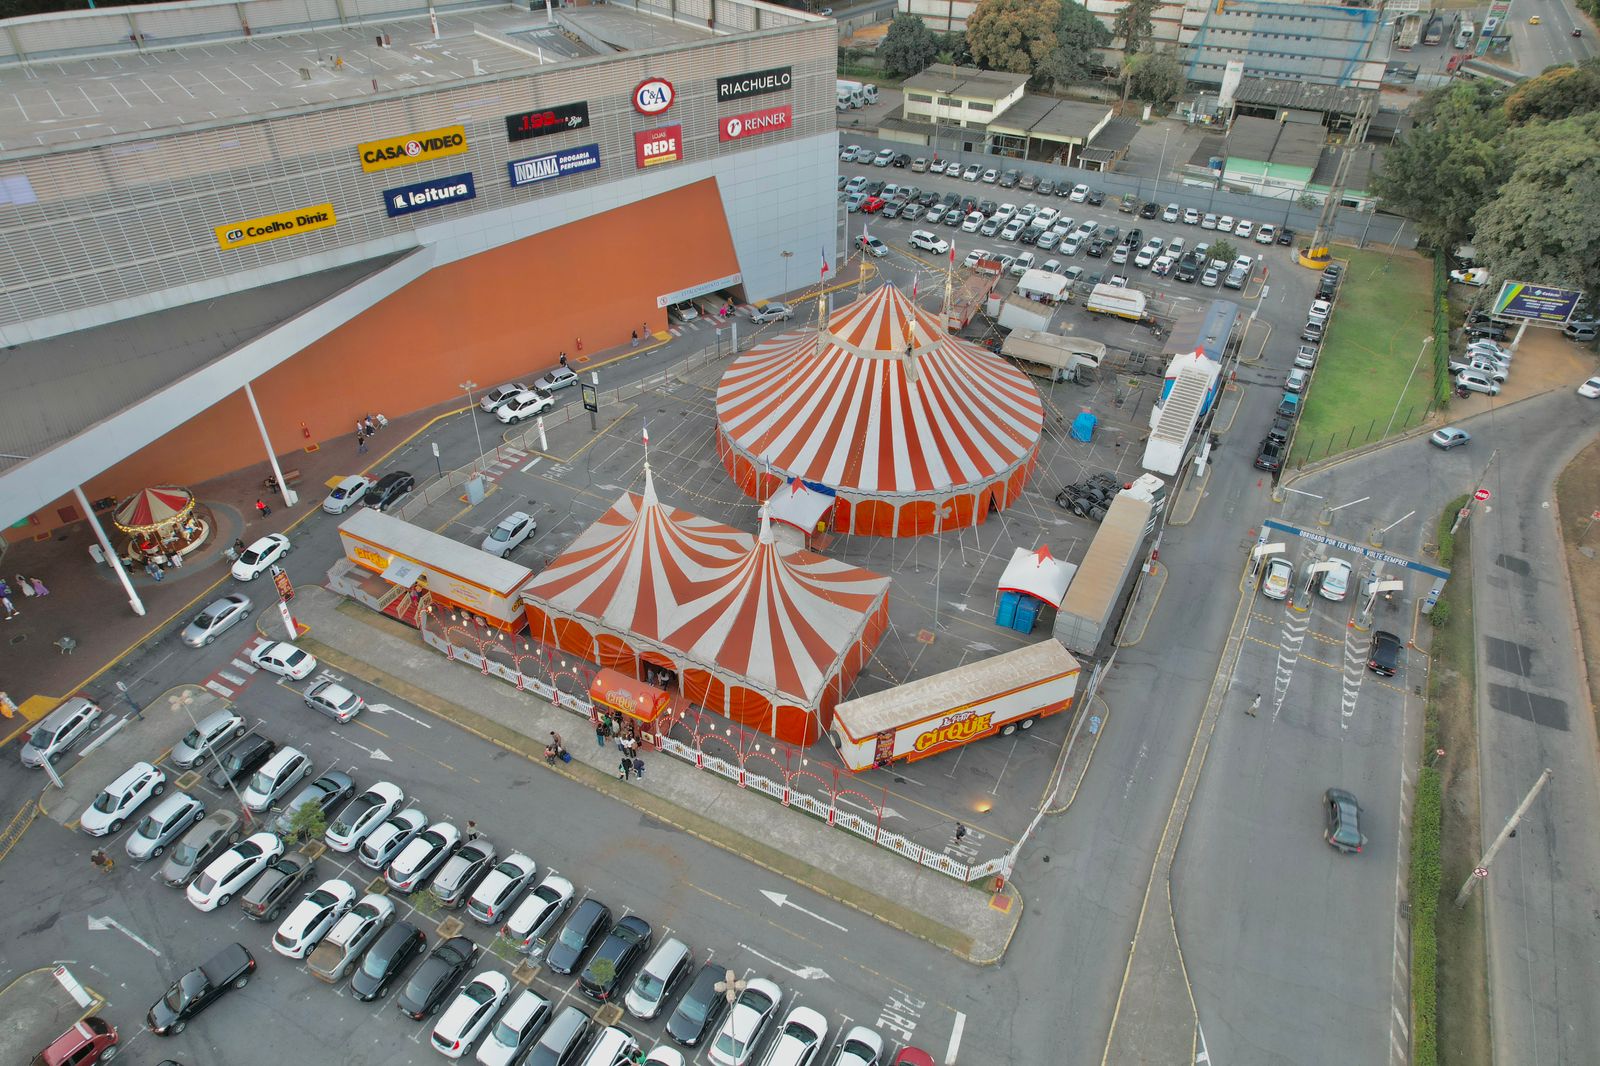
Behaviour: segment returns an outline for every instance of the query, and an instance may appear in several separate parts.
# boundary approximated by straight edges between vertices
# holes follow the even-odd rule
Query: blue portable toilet
[[[1082,412],[1074,418],[1071,428],[1071,438],[1081,442],[1087,442],[1091,441],[1094,429],[1097,421],[1094,415],[1088,412]]]
[[[1032,632],[1035,627],[1042,604],[1039,599],[1029,596],[1020,598],[1015,613],[1015,619],[1010,628],[1020,633],[1028,634]]]
[[[1023,597],[1018,593],[1013,591],[1003,592],[999,598],[995,620],[997,624],[1003,627],[1010,628],[1014,626],[1019,602]]]

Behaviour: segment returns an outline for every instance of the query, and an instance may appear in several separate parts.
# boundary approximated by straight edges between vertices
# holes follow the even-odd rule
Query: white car
[[[878,1066],[883,1052],[883,1042],[881,1036],[873,1030],[863,1026],[854,1026],[845,1034],[831,1066]]]
[[[334,719],[341,724],[349,723],[365,706],[365,701],[361,696],[330,680],[324,680],[313,684],[304,694],[303,701],[307,706]]]
[[[1262,594],[1268,598],[1281,601],[1287,599],[1292,586],[1294,567],[1291,560],[1278,555],[1269,561],[1262,577],[1261,586]]]
[[[745,1066],[754,1058],[754,1052],[772,1021],[782,1001],[782,992],[772,981],[759,977],[750,979],[728,1012],[714,1039],[707,1049],[707,1057],[718,1066]]]
[[[1487,283],[1489,276],[1488,269],[1480,267],[1476,267],[1464,271],[1458,270],[1450,272],[1450,280],[1470,286],[1481,286]]]
[[[948,253],[950,246],[948,241],[926,230],[915,230],[910,235],[908,242],[910,246],[922,250],[941,254]]]
[[[79,819],[81,828],[92,837],[118,833],[129,816],[149,798],[161,795],[165,790],[166,776],[149,762],[137,762],[100,792],[83,812]]]
[[[1501,386],[1488,374],[1475,370],[1464,370],[1457,373],[1455,377],[1455,384],[1459,388],[1474,392],[1478,392],[1493,396],[1500,392]]]
[[[984,183],[995,184],[998,179],[998,171],[994,168],[990,168],[983,171],[980,180]]]
[[[1157,253],[1157,249],[1147,245],[1138,252],[1134,259],[1134,266],[1141,268],[1148,268],[1152,263]]]
[[[247,886],[266,866],[284,853],[285,847],[282,840],[269,831],[253,835],[235,845],[211,862],[186,889],[186,898],[198,911],[209,912],[227,905],[235,893]]]
[[[991,258],[991,253],[984,249],[974,249],[967,254],[963,261],[964,266],[970,268],[975,267],[980,260],[984,259]]]
[[[420,808],[409,807],[391,816],[381,825],[371,832],[361,844],[358,853],[359,860],[370,869],[382,870],[418,836],[428,825],[426,816]]]
[[[1343,601],[1348,593],[1352,567],[1348,561],[1336,559],[1330,562],[1329,568],[1323,573],[1318,592],[1325,599],[1336,602]]]
[[[1600,376],[1589,378],[1577,388],[1578,395],[1587,398],[1600,398]]]
[[[1089,194],[1090,190],[1086,184],[1075,184],[1069,195],[1069,202],[1085,202]]]
[[[341,514],[361,502],[369,488],[375,483],[375,479],[360,474],[348,476],[340,481],[329,493],[321,505],[324,512],[331,514]]]
[[[528,390],[529,386],[519,382],[505,384],[497,387],[484,394],[479,403],[480,409],[491,414],[507,401],[521,392]]]
[[[232,575],[236,580],[245,581],[252,580],[283,558],[291,549],[289,538],[279,533],[270,533],[250,544],[232,565]]]
[[[505,402],[496,412],[495,418],[506,424],[513,424],[551,409],[555,404],[555,399],[549,392],[535,388],[518,394]]]
[[[1161,217],[1163,222],[1172,223],[1180,221],[1181,211],[1180,205],[1173,203],[1166,205]]]
[[[214,750],[218,750],[226,738],[238,739],[244,735],[246,727],[243,717],[229,709],[219,709],[206,716],[171,749],[170,760],[178,768],[186,770],[195,766]]]
[[[762,1061],[764,1066],[811,1066],[819,1058],[826,1043],[828,1024],[824,1016],[814,1009],[804,1006],[796,1006],[789,1012]]]
[[[300,902],[280,924],[272,939],[272,947],[277,953],[292,959],[304,959],[341,918],[354,906],[358,897],[356,889],[341,879],[330,879],[323,883]]]
[[[1215,228],[1221,233],[1230,233],[1234,230],[1235,224],[1235,219],[1230,215],[1222,215],[1217,221]]]
[[[984,214],[974,211],[967,215],[966,219],[962,222],[961,227],[962,231],[970,233],[977,232],[986,220]]]
[[[398,892],[409,893],[417,889],[459,849],[462,839],[461,831],[451,823],[439,822],[433,824],[410,841],[389,864],[385,877],[388,884]]]
[[[492,530],[485,536],[480,546],[482,550],[498,557],[503,558],[513,550],[522,544],[537,528],[536,520],[525,512],[517,511],[508,515]]]
[[[1033,268],[1036,258],[1034,252],[1025,252],[1018,257],[1016,261],[1011,267],[1009,272],[1012,276],[1021,277],[1029,270]]]
[[[1215,230],[1219,229],[1219,219],[1217,215],[1213,213],[1206,213],[1203,218],[1200,224],[1202,229],[1209,230]]]
[[[252,776],[240,799],[246,808],[257,814],[265,811],[308,776],[312,768],[312,762],[306,754],[291,746],[284,746],[276,751]]]
[[[488,1026],[491,1020],[510,996],[511,986],[509,980],[498,971],[488,970],[477,975],[456,997],[444,1011],[430,1038],[435,1049],[450,1059],[460,1059]]]
[[[255,666],[291,680],[302,680],[317,668],[318,662],[315,657],[289,642],[278,641],[264,644],[251,652],[249,658]]]
[[[1198,209],[1193,208],[1189,208],[1184,211],[1182,220],[1184,224],[1193,225],[1199,224],[1201,220],[1201,214]]]
[[[1254,226],[1252,222],[1248,220],[1240,220],[1236,226],[1234,232],[1237,237],[1247,239],[1251,237],[1254,231]]]
[[[1263,224],[1257,231],[1255,237],[1256,242],[1263,245],[1270,245],[1275,242],[1277,235],[1277,227],[1271,224]]]
[[[386,781],[380,781],[370,787],[341,811],[338,820],[332,823],[326,831],[325,837],[328,847],[337,852],[348,853],[354,850],[404,802],[405,794],[398,786]]]
[[[961,175],[961,180],[969,182],[976,182],[979,178],[982,172],[981,166],[977,164],[968,164]]]
[[[535,1038],[552,1016],[552,1006],[549,1000],[530,989],[524,989],[511,1001],[480,1045],[474,1060],[484,1066],[509,1066],[521,1056],[524,1051],[532,1046]]]
[[[683,1055],[675,1048],[663,1044],[652,1048],[643,1060],[642,1066],[686,1066],[686,1061]],[[845,1060],[839,1060],[841,1066],[845,1066]],[[875,1062],[866,1066],[878,1066]]]
[[[883,148],[877,154],[873,161],[873,165],[880,167],[887,167],[894,157],[895,153],[894,149],[890,148]]]
[[[1308,320],[1313,322],[1326,323],[1331,313],[1332,305],[1329,301],[1318,299],[1313,302],[1308,313]]]

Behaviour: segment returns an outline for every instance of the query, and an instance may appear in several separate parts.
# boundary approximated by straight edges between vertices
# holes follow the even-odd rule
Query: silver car
[[[219,750],[226,740],[240,738],[245,734],[246,726],[243,717],[228,709],[220,709],[206,716],[172,748],[169,760],[180,769],[188,769],[197,765],[213,751]]]
[[[138,861],[161,856],[167,845],[204,817],[205,807],[201,801],[181,791],[168,796],[149,814],[144,817],[125,841],[125,849],[130,858]]]
[[[773,321],[788,320],[792,318],[794,313],[792,308],[782,302],[773,300],[768,302],[760,308],[753,307],[749,308],[749,319],[758,324],[765,324]]]
[[[97,705],[83,697],[73,697],[52,711],[31,730],[26,741],[21,748],[20,757],[24,766],[35,768],[44,766],[46,762],[55,763],[97,722],[102,712]]]
[[[487,837],[478,836],[467,840],[445,863],[427,890],[440,905],[452,908],[459,908],[496,863],[497,849]]]
[[[210,602],[182,631],[181,638],[185,644],[197,648],[213,643],[218,636],[248,616],[252,606],[250,599],[242,594],[232,594]]]
[[[527,539],[537,528],[536,520],[525,512],[517,511],[508,515],[493,529],[485,536],[480,546],[482,550],[498,557],[503,558]]]
[[[173,847],[161,871],[162,880],[172,887],[183,888],[216,857],[239,840],[238,815],[231,811],[224,809],[212,812],[201,822],[191,828]]]

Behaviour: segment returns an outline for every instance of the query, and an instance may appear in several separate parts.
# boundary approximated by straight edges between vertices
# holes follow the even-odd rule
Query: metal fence
[[[1391,418],[1373,418],[1365,428],[1355,424],[1344,431],[1335,431],[1309,441],[1304,454],[1299,457],[1297,465],[1302,467],[1318,460],[1359,447],[1397,432],[1404,432],[1424,423],[1433,409],[1430,405],[1413,405],[1395,413]]]

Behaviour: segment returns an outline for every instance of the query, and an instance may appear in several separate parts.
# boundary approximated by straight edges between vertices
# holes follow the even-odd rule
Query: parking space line
[[[963,1034],[966,1017],[964,1012],[956,1012],[951,1036],[944,1060],[946,1066],[952,1066],[956,1063],[961,1039]]]

